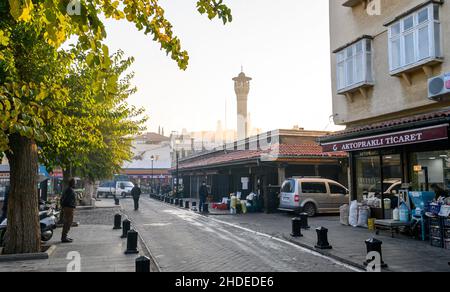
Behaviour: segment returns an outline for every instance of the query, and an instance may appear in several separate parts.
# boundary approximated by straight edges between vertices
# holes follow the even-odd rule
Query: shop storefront
[[[448,196],[450,188],[450,149],[449,136],[450,110],[385,122],[346,130],[331,136],[321,138],[321,143],[325,152],[345,151],[349,153],[350,177],[350,186],[352,199],[360,202],[365,201],[369,197],[378,198],[378,208],[372,216],[379,219],[392,219],[392,210],[398,207],[399,199],[399,193],[403,190],[422,192],[423,191],[432,191],[436,193],[436,197],[443,196]]]

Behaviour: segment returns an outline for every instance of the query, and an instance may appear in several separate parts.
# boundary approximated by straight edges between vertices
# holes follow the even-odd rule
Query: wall
[[[352,8],[342,6],[343,0],[330,0],[330,24],[331,46],[332,51],[364,35],[369,35],[374,37],[373,45],[374,49],[373,69],[375,81],[375,86],[369,90],[367,99],[359,94],[355,94],[353,102],[349,102],[344,95],[338,95],[336,88],[336,61],[335,54],[331,53],[331,62],[333,102],[333,113],[335,117],[335,124],[353,126],[386,120],[422,112],[450,105],[450,103],[437,103],[427,99],[427,78],[422,70],[412,76],[413,85],[409,86],[402,78],[390,76],[389,71],[388,48],[388,38],[387,29],[384,24],[412,8],[425,2],[425,0],[381,0],[381,16],[369,16],[362,5]],[[450,37],[450,4],[446,0],[440,11],[440,18],[443,42],[444,64],[434,67],[433,76],[437,76],[444,72],[450,72]]]

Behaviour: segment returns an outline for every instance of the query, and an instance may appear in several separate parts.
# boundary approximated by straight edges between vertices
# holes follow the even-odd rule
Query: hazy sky
[[[218,120],[225,120],[225,104],[227,103],[228,128],[236,128],[236,99],[231,79],[239,74],[242,64],[246,74],[252,77],[249,105],[253,126],[267,130],[279,128],[290,128],[296,124],[307,129],[328,130],[337,128],[328,121],[332,112],[331,103],[328,12],[328,0],[307,1],[303,0],[225,0],[233,12],[233,23],[224,26],[220,20],[210,21],[196,12],[194,0],[165,0],[160,2],[166,10],[166,16],[173,23],[175,33],[180,37],[183,47],[190,53],[190,65],[186,71],[179,70],[176,64],[160,50],[157,44],[126,22],[107,21],[109,50],[123,49],[127,55],[134,56],[136,61],[132,68],[136,75],[134,82],[139,92],[130,99],[131,104],[145,107],[150,118],[149,130],[157,131],[159,125],[164,126],[166,135],[172,131],[191,130],[214,130]]]

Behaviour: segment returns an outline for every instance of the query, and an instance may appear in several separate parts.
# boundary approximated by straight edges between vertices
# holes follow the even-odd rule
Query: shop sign
[[[337,151],[349,152],[390,147],[428,142],[440,140],[448,139],[448,124],[405,131],[381,135],[369,137],[360,138],[352,140],[340,141],[339,142],[322,144],[324,152],[339,152]]]

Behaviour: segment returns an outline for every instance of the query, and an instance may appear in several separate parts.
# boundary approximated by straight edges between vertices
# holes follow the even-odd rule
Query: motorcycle
[[[54,209],[50,208],[47,210],[39,212],[40,227],[41,233],[41,241],[48,242],[53,236],[54,231],[56,228],[57,218],[60,212],[56,212]],[[0,223],[0,246],[3,245],[3,242],[7,227],[7,219]]]

